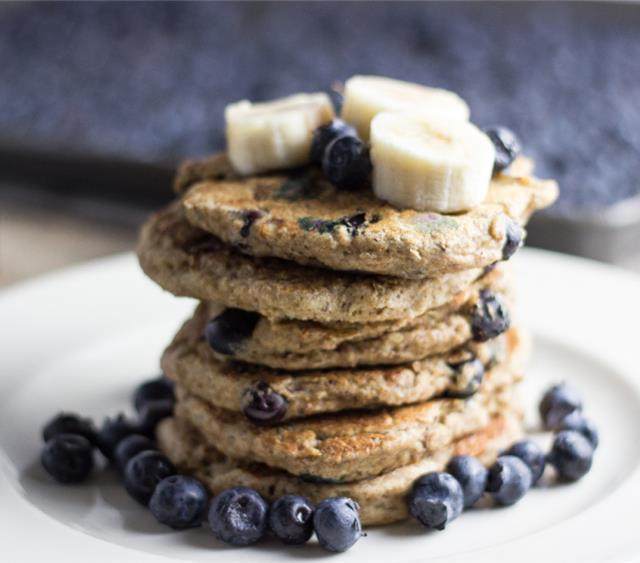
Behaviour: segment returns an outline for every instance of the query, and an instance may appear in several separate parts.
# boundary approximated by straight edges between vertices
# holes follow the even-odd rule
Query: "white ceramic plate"
[[[317,545],[288,549],[271,540],[252,548],[231,549],[216,542],[206,528],[179,533],[168,531],[126,496],[113,476],[103,473],[84,486],[64,487],[51,483],[38,464],[41,425],[60,409],[82,412],[101,420],[103,416],[128,407],[130,394],[137,383],[157,373],[159,353],[192,308],[192,302],[167,295],[142,276],[132,255],[91,262],[0,293],[0,559],[4,561],[144,561],[168,558],[191,560],[260,562],[325,557]],[[639,358],[640,278],[609,267],[562,255],[526,250],[515,260],[519,282],[519,315],[535,336],[535,349],[524,390],[525,399],[533,414],[541,389],[553,381],[568,380],[582,389],[588,413],[600,428],[601,442],[592,472],[575,485],[536,488],[517,506],[507,509],[471,510],[442,532],[426,533],[413,523],[372,530],[351,551],[336,557],[346,560],[374,562],[427,561],[627,561],[639,557],[638,509],[640,505],[640,365]]]

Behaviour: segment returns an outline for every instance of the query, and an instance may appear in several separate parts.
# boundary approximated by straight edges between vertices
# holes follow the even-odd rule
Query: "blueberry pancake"
[[[244,336],[239,341],[215,346],[221,353],[245,361],[259,363],[258,355],[305,354],[335,350],[343,344],[378,338],[386,334],[420,328],[432,330],[432,334],[425,333],[424,347],[438,347],[438,343],[447,344],[447,334],[469,334],[471,316],[475,311],[474,306],[482,290],[488,290],[495,294],[508,297],[502,301],[510,305],[513,301],[512,279],[509,270],[503,265],[498,265],[495,269],[483,276],[442,306],[427,311],[420,315],[391,320],[362,323],[302,321],[294,319],[272,319],[252,313],[233,312],[213,302],[201,303],[195,316],[201,315],[222,328],[231,324],[234,331]],[[209,335],[214,336],[218,334],[229,339],[222,330],[218,331],[211,325]],[[461,344],[472,336],[466,336],[465,340],[451,341],[450,349]],[[226,346],[231,352],[224,352]]]
[[[355,502],[363,525],[387,524],[408,518],[409,512],[428,528],[440,528],[487,492],[497,505],[517,501],[549,456],[529,443],[513,444],[523,435],[523,414],[517,393],[531,345],[527,334],[518,327],[510,260],[523,244],[530,215],[553,204],[559,194],[556,181],[535,178],[532,160],[522,156],[519,139],[502,125],[482,130],[469,120],[469,106],[454,93],[377,76],[355,76],[345,82],[339,119],[327,93],[310,92],[259,102],[240,100],[225,106],[226,152],[181,164],[174,182],[175,201],[148,219],[141,231],[137,251],[140,267],[155,283],[172,294],[196,300],[195,308],[161,356],[162,377],[139,386],[134,401],[148,439],[156,438],[154,455],[178,474],[169,488],[155,491],[149,504],[156,519],[176,529],[207,520],[216,538],[234,545],[251,545],[269,532],[287,543],[307,541],[314,533],[323,548],[344,552],[362,535]],[[148,477],[141,453],[127,464],[142,470],[125,472],[125,486],[130,493]],[[464,459],[447,466],[453,456],[467,454],[495,467],[485,472],[477,460]],[[206,515],[208,493],[217,496]],[[520,458],[499,458],[501,452],[513,453]],[[504,465],[514,474],[497,475]],[[281,498],[292,493],[309,499]],[[195,506],[198,514],[183,516]]]
[[[189,343],[182,340],[180,333],[163,355],[161,365],[165,374],[188,392],[222,409],[244,413],[247,418],[265,424],[318,414],[353,409],[369,409],[385,406],[397,406],[420,402],[442,395],[463,398],[473,396],[480,388],[486,371],[498,364],[509,363],[510,369],[494,373],[494,385],[501,376],[503,384],[510,384],[521,373],[528,349],[527,340],[514,328],[504,335],[486,343],[471,343],[453,351],[398,366],[289,372],[257,366],[218,360],[204,341],[198,340]]]
[[[225,309],[210,303],[199,305],[193,317],[185,323],[172,345],[172,349],[180,349],[183,353],[201,347],[207,359],[213,352],[220,361],[233,360],[292,371],[316,369],[345,368],[378,365],[395,365],[424,359],[428,356],[452,350],[471,340],[492,338],[505,331],[509,326],[508,299],[487,289],[468,292],[466,301],[459,305],[456,298],[451,303],[404,322],[394,322],[353,325],[342,324],[334,330],[332,325],[293,320],[273,321],[254,313],[237,309]],[[384,330],[385,326],[393,328],[393,324],[402,326],[397,330]],[[486,326],[490,333],[476,334]],[[497,316],[486,316],[495,311]]]
[[[517,250],[524,238],[524,225],[534,211],[550,206],[558,195],[555,181],[537,179],[531,176],[516,176],[506,172],[493,177],[485,202],[467,212],[447,215],[410,209],[400,210],[376,198],[370,189],[340,190],[329,183],[318,168],[309,167],[285,173],[238,178],[207,179],[192,185],[183,195],[182,204],[189,221],[248,254],[283,258],[302,264],[346,271],[357,271],[416,279],[483,267],[508,258]]]
[[[149,277],[165,289],[176,295],[217,302],[223,305],[257,312],[269,318],[292,318],[324,322],[371,322],[415,316],[446,303],[484,274],[482,269],[467,270],[433,279],[413,280],[317,269],[274,258],[260,258],[250,257],[234,250],[219,239],[192,225],[185,219],[180,205],[176,203],[151,217],[142,230],[138,247],[138,256],[142,268]]]
[[[277,426],[260,426],[249,420],[242,414],[220,409],[177,386],[176,417],[187,421],[203,434],[204,439],[226,455],[236,459],[260,462],[285,470],[290,473],[340,481],[351,481],[384,473],[398,467],[412,463],[460,438],[485,426],[492,416],[513,405],[515,400],[512,385],[497,388],[496,384],[511,375],[506,366],[497,366],[488,372],[479,392],[467,399],[437,399],[413,405],[369,411],[347,411],[285,422]],[[256,411],[255,421],[264,404],[270,400],[267,396]]]
[[[176,194],[181,195],[191,186],[204,180],[216,181],[217,180],[235,180],[242,177],[236,172],[235,172],[227,154],[222,151],[204,159],[189,159],[180,164],[173,182],[173,187]],[[507,167],[506,172],[512,176],[529,176],[533,174],[534,166],[533,161],[529,158],[521,156],[514,161]]]
[[[484,428],[460,438],[419,461],[393,470],[385,474],[353,482],[335,483],[297,477],[262,464],[242,463],[226,457],[214,448],[207,445],[200,434],[191,425],[176,419],[166,419],[158,429],[158,445],[182,471],[192,474],[201,480],[213,495],[231,487],[246,486],[255,489],[270,502],[285,494],[296,494],[305,496],[315,503],[330,497],[346,496],[355,500],[360,506],[360,517],[364,525],[376,525],[392,523],[407,518],[406,495],[416,479],[430,471],[443,471],[449,459],[456,455],[475,455],[486,465],[491,464],[500,452],[520,438],[522,431],[520,415],[515,411],[507,410],[491,419]]]

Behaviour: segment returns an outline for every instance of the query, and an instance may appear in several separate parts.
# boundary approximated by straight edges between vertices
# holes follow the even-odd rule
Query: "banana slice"
[[[433,116],[465,121],[469,119],[469,108],[465,101],[454,93],[446,90],[427,87],[417,84],[376,76],[354,76],[345,82],[344,101],[341,116],[345,121],[355,126],[361,138],[365,140],[369,140],[370,124],[375,115],[384,111],[420,111]]]
[[[310,148],[313,131],[318,127],[331,121],[334,116],[334,108],[328,96],[323,93],[303,93],[267,102],[254,104],[245,100],[228,105],[225,110],[227,144],[229,157],[234,169],[241,174],[248,175],[278,169],[295,167],[308,163],[310,156]]]
[[[377,115],[371,123],[371,156],[373,164],[373,188],[376,195],[398,207],[447,213],[468,210],[478,205],[485,199],[491,179],[495,153],[493,142],[479,129],[467,121],[452,121],[405,113],[384,112]]]

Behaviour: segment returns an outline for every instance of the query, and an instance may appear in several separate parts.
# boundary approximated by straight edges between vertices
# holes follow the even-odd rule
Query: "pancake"
[[[508,362],[509,369],[500,372],[508,384],[521,373],[528,349],[528,341],[518,329],[511,329],[508,333],[487,343],[473,343],[450,352],[433,356],[404,365],[387,367],[375,366],[369,368],[317,370],[301,372],[290,372],[234,362],[220,361],[203,339],[185,340],[181,330],[163,355],[161,365],[164,373],[184,389],[217,407],[234,412],[244,412],[257,397],[268,395],[284,405],[276,422],[318,414],[353,409],[367,409],[416,403],[443,395],[454,397],[469,397],[479,390],[486,370]]]
[[[354,323],[306,321],[295,319],[273,319],[259,315],[250,336],[242,344],[242,349],[236,352],[236,357],[245,361],[263,363],[248,358],[258,354],[307,354],[314,352],[335,350],[346,343],[358,342],[377,338],[386,334],[403,332],[412,329],[420,328],[432,333],[424,337],[433,339],[433,343],[441,341],[436,333],[447,334],[450,329],[458,333],[465,325],[468,329],[468,315],[471,311],[480,291],[487,289],[493,293],[506,297],[509,304],[514,301],[512,275],[506,265],[499,264],[492,270],[455,295],[447,303],[418,315],[383,321]],[[201,313],[211,319],[223,312],[225,307],[209,302],[200,306],[206,310]],[[448,346],[448,350],[464,342],[460,340],[459,344]]]
[[[437,399],[413,405],[369,411],[347,411],[285,422],[277,426],[263,427],[250,422],[244,415],[216,407],[178,386],[175,416],[187,421],[197,429],[209,443],[226,455],[236,459],[261,463],[282,469],[294,475],[305,475],[337,481],[351,481],[377,475],[414,462],[464,436],[485,426],[491,417],[512,406],[516,400],[512,386],[493,388],[491,380],[503,380],[498,367],[488,372],[480,392],[468,399]]]
[[[174,203],[149,219],[142,229],[138,247],[138,256],[143,271],[160,286],[174,294],[257,312],[269,318],[291,318],[324,322],[371,322],[417,316],[428,310],[445,304],[485,273],[482,269],[473,269],[442,276],[436,279],[411,280],[317,269],[274,258],[253,258],[234,250],[219,239],[192,225],[185,219],[178,203]]]
[[[360,506],[360,517],[364,525],[381,525],[407,519],[406,496],[416,478],[429,472],[443,470],[449,459],[455,455],[474,455],[487,465],[491,464],[499,454],[522,436],[521,419],[518,412],[506,411],[490,420],[484,428],[461,438],[427,457],[379,476],[353,482],[341,483],[313,482],[261,464],[244,464],[226,457],[214,448],[206,445],[202,437],[194,428],[183,422],[175,419],[165,419],[158,428],[158,445],[181,470],[194,475],[215,495],[230,487],[243,486],[253,488],[270,502],[286,494],[304,495],[316,503],[324,499],[337,496],[346,496],[355,500]]]
[[[188,221],[252,256],[282,258],[300,264],[345,271],[355,271],[414,279],[439,276],[468,269],[481,268],[510,257],[524,239],[524,226],[533,212],[551,205],[558,196],[557,184],[551,180],[541,180],[529,175],[520,176],[507,172],[493,176],[485,202],[468,211],[449,215],[407,209],[401,210],[375,197],[371,189],[341,190],[331,185],[317,167],[242,178],[204,179],[193,184],[183,195],[182,204]]]
[[[507,301],[504,295],[485,289],[470,289],[443,306],[416,317],[398,321],[353,324],[341,323],[328,324],[290,319],[274,320],[236,309],[228,309],[212,303],[201,303],[190,320],[184,324],[172,346],[187,349],[196,347],[204,334],[209,321],[213,320],[211,348],[220,360],[233,360],[290,371],[380,365],[396,365],[424,359],[428,356],[453,350],[474,338],[474,326],[483,322],[487,309],[482,303],[487,299],[497,299],[503,306],[504,314],[508,316]],[[473,284],[485,288],[491,284]],[[508,321],[499,328],[508,329]]]

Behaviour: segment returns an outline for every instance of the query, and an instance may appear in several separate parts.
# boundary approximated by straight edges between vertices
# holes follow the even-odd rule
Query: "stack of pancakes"
[[[270,500],[287,493],[303,494],[314,501],[337,495],[351,497],[359,503],[364,524],[384,524],[407,517],[404,497],[418,475],[443,468],[452,455],[470,453],[488,463],[521,433],[521,418],[514,390],[521,375],[527,340],[514,325],[512,283],[506,261],[521,246],[525,224],[532,212],[550,205],[557,196],[556,183],[533,178],[531,162],[522,158],[493,179],[486,202],[467,213],[451,215],[397,209],[375,198],[369,190],[339,191],[328,183],[316,167],[246,178],[236,177],[224,154],[182,166],[176,181],[179,199],[149,220],[142,232],[138,256],[146,274],[171,293],[201,301],[162,356],[162,369],[176,384],[177,404],[174,417],[161,423],[158,434],[159,445],[179,467],[199,477],[214,494],[233,486],[250,486]]]

